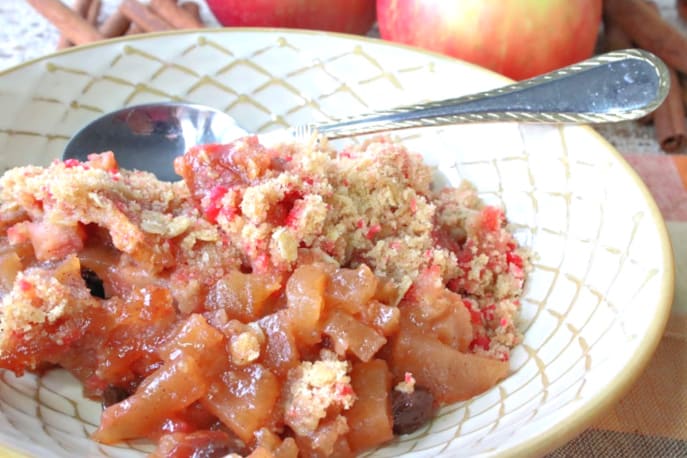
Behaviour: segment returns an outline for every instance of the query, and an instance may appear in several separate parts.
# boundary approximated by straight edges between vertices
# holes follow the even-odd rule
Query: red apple
[[[602,0],[377,0],[377,15],[381,38],[416,46],[450,55],[488,68],[517,80],[547,72],[582,60],[592,55],[597,37],[601,16]]]
[[[207,4],[219,22],[226,26],[246,26],[300,28],[332,31],[359,34],[363,34],[369,31],[375,20],[375,0],[214,0],[207,0]]]

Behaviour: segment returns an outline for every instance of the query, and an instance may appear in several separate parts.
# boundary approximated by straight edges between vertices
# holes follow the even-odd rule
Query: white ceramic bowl
[[[375,456],[539,455],[569,440],[622,395],[645,366],[657,344],[667,318],[673,292],[673,264],[665,226],[646,188],[615,150],[590,128],[491,124],[404,131],[397,135],[412,149],[424,154],[438,169],[444,183],[457,184],[463,177],[473,182],[486,202],[503,204],[519,240],[533,251],[535,259],[523,302],[524,343],[512,352],[512,375],[487,392],[471,400],[446,407],[429,426],[371,453]],[[263,131],[311,120],[324,120],[413,102],[453,97],[506,84],[502,77],[463,62],[374,40],[322,33],[275,30],[217,30],[136,36],[69,50],[0,73],[0,155],[2,168],[25,164],[46,164],[59,156],[68,138],[81,126],[101,113],[137,103],[173,99],[211,105],[231,113],[248,131]],[[21,378],[0,371],[0,442],[9,449],[38,457],[109,456],[141,456],[147,445],[135,443],[104,447],[87,439],[98,421],[100,405],[83,400],[79,385],[62,371],[53,371],[42,377],[28,375]]]

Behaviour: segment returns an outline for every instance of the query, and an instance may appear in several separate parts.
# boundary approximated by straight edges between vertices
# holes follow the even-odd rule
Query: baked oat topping
[[[408,394],[414,392],[416,383],[415,379],[409,371],[404,374],[404,379],[396,384],[393,390]]]
[[[237,335],[231,337],[229,342],[232,362],[238,366],[243,366],[258,359],[261,351],[261,343],[265,338],[261,330],[258,326],[253,326]]]
[[[325,418],[328,408],[336,403],[345,410],[351,407],[355,399],[355,394],[351,386],[348,374],[350,367],[349,361],[339,361],[334,353],[323,350],[320,360],[313,362],[304,362],[289,372],[288,380],[286,386],[287,395],[285,403],[285,423],[293,429],[297,434],[304,435],[315,431],[321,419]]]

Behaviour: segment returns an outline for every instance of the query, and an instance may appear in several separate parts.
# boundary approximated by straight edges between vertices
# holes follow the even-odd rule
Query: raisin
[[[449,234],[460,246],[464,245],[467,240],[467,233],[465,229],[461,227],[456,226],[449,228]]]
[[[120,402],[124,400],[130,396],[129,392],[123,388],[114,385],[110,385],[103,391],[102,398],[102,402],[103,408],[109,407],[109,406]]]
[[[90,292],[92,296],[100,298],[105,300],[105,293],[103,281],[94,271],[85,267],[81,267],[81,276]]]
[[[417,430],[428,422],[433,417],[433,396],[427,389],[416,386],[413,392],[407,393],[393,390],[392,395],[393,430],[395,435],[409,434]]]

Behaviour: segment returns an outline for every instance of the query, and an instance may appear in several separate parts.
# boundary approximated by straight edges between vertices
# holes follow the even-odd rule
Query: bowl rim
[[[664,256],[663,268],[665,272],[661,289],[658,312],[648,328],[644,339],[635,354],[618,377],[606,387],[590,397],[587,404],[581,408],[575,416],[554,425],[540,441],[534,438],[517,445],[502,456],[521,456],[526,454],[532,456],[541,456],[565,444],[576,437],[623,398],[630,390],[648,365],[660,342],[669,318],[674,298],[675,288],[675,267],[673,249],[666,223],[655,200],[647,186],[636,171],[622,155],[604,137],[591,127],[583,127],[612,153],[628,176],[635,184],[644,197],[649,208],[649,212],[660,238],[661,249]]]
[[[541,456],[563,445],[579,435],[598,418],[625,396],[645,369],[659,344],[669,318],[675,291],[675,269],[673,249],[666,223],[648,187],[620,152],[592,127],[579,126],[608,151],[639,190],[646,202],[658,235],[664,262],[660,297],[657,301],[657,311],[635,355],[617,378],[589,398],[576,414],[554,425],[544,433],[516,445],[508,450],[488,455],[503,457],[526,456]],[[388,41],[373,37],[335,32],[294,28],[256,27],[213,27],[196,29],[174,30],[111,38],[83,45],[60,50],[28,60],[0,71],[0,78],[8,74],[53,58],[96,48],[130,42],[190,35],[239,34],[247,33],[327,36],[367,44],[402,49],[446,62],[459,63],[478,73],[488,74],[492,78],[500,79],[504,85],[515,81],[493,71],[472,63],[436,52],[409,45]],[[0,455],[20,458],[28,455],[0,442]]]

